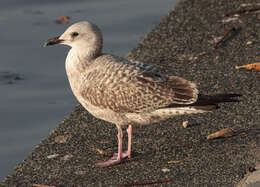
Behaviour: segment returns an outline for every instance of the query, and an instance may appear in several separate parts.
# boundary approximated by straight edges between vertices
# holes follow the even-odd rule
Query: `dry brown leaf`
[[[62,16],[58,18],[57,17],[56,22],[58,24],[65,23],[69,23],[68,22],[70,18],[71,17],[66,16]]]
[[[256,63],[244,65],[242,66],[235,66],[235,67],[237,70],[240,69],[255,70],[260,71],[260,62],[256,62]]]
[[[207,140],[212,139],[218,138],[221,137],[226,137],[233,136],[234,134],[234,130],[231,128],[226,128],[211,134],[206,137]]]
[[[53,186],[39,184],[33,184],[33,187],[56,187],[52,185]]]

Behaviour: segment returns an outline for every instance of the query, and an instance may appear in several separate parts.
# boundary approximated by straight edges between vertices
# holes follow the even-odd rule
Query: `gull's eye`
[[[74,37],[75,37],[79,35],[79,33],[78,32],[74,32],[71,34],[73,38]]]

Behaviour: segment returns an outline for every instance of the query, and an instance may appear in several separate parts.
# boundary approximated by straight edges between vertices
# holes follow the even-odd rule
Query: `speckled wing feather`
[[[171,104],[189,104],[194,103],[197,99],[198,92],[196,85],[182,78],[173,76],[168,76],[158,73],[156,67],[137,61],[130,61],[126,59],[110,55],[102,55],[95,60],[89,67],[90,70],[86,73],[85,80],[85,86],[81,92],[81,96],[93,105],[105,109],[109,109],[115,112],[126,113],[134,113],[147,112],[166,107]]]

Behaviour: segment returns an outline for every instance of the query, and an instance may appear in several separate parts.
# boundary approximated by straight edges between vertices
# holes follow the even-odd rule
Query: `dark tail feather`
[[[198,99],[195,103],[191,104],[196,108],[201,110],[210,111],[220,108],[219,107],[217,104],[221,103],[230,102],[238,102],[240,101],[236,98],[241,96],[243,95],[237,94],[228,94],[220,93],[222,94],[217,94],[209,95],[199,94]]]
[[[182,105],[174,104],[169,106],[173,107],[188,106],[192,106],[200,110],[211,111],[219,108],[217,104],[221,103],[230,102],[238,102],[240,101],[236,98],[241,96],[243,95],[237,94],[226,94],[222,93],[220,94],[215,94],[209,95],[199,94],[196,102],[188,105]]]
[[[238,101],[237,97],[241,97],[243,95],[237,94],[228,94],[220,93],[222,94],[217,94],[209,95],[199,94],[198,99],[194,104],[195,105],[202,105],[202,106],[204,105],[215,104],[215,105],[219,103],[230,102],[239,102],[239,99]]]

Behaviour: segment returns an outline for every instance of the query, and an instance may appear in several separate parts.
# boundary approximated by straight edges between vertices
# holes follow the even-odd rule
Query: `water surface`
[[[104,52],[113,53],[117,55],[125,56],[137,44],[141,37],[150,31],[176,4],[176,0],[166,0],[162,1],[154,0],[133,0],[129,1],[115,0],[97,0],[93,1],[89,0],[55,0],[1,0],[0,3],[0,49],[1,53],[0,68],[0,162],[0,179],[3,179],[41,140],[51,132],[64,117],[69,114],[77,102],[70,89],[65,72],[64,62],[69,48],[64,46],[50,47],[43,48],[42,46],[45,41],[50,38],[60,34],[72,23],[77,21],[88,20],[96,24],[102,29],[104,37]],[[61,16],[69,16],[71,19],[69,24],[56,24],[55,19]]]

